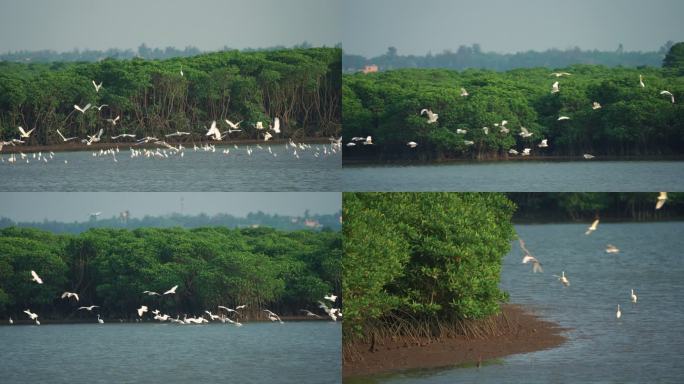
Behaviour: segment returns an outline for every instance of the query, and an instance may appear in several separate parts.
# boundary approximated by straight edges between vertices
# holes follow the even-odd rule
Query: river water
[[[510,302],[524,305],[543,317],[569,329],[565,334],[569,339],[558,348],[510,356],[483,364],[482,368],[468,367],[411,372],[358,381],[371,383],[681,383],[684,376],[684,334],[682,330],[684,323],[684,222],[640,223],[600,224],[596,232],[588,236],[583,234],[588,224],[522,225],[516,227],[519,236],[525,240],[527,248],[543,265],[544,273],[532,274],[530,265],[521,265],[522,253],[516,241],[511,252],[504,258],[501,287],[510,293]],[[570,287],[564,287],[552,275],[564,271],[570,282]],[[610,242],[621,250],[618,254],[606,254],[605,249]],[[639,300],[634,306],[630,301],[630,289],[635,289]],[[616,320],[617,303],[621,305],[622,317]]]
[[[128,147],[120,146],[120,151],[114,155],[93,156],[93,151],[58,152],[46,162],[39,161],[30,154],[24,159],[16,155],[17,162],[9,163],[9,154],[0,154],[0,191],[135,191],[139,192],[158,191],[168,192],[177,191],[341,191],[341,152],[331,153],[329,144],[311,144],[310,148],[298,149],[296,158],[293,148],[287,148],[283,145],[274,145],[261,147],[241,145],[237,149],[232,146],[216,147],[215,152],[202,150],[194,151],[192,147],[185,149],[183,157],[172,155],[166,158],[140,156],[132,158]],[[246,154],[248,146],[252,151],[251,155]],[[231,151],[224,155],[223,150]]]
[[[341,328],[339,323],[327,322],[287,322],[283,324],[273,323],[249,323],[240,328],[224,324],[196,325],[148,324],[122,324],[118,323],[26,326],[0,326],[0,383],[186,383],[190,382],[221,383],[339,383],[341,375]]]
[[[503,161],[497,162],[459,163],[401,166],[396,165],[370,166],[344,166],[342,174],[345,191],[478,191],[482,192],[497,191],[514,192],[518,191],[557,192],[638,192],[659,190],[676,191],[684,190],[684,162],[670,161],[580,161],[555,162],[533,161]]]

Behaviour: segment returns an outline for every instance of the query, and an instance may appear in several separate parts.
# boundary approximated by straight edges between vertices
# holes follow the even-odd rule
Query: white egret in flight
[[[170,289],[163,293],[163,295],[171,294],[175,294],[176,292],[177,287],[178,289],[178,285],[173,286],[171,289]]]
[[[79,301],[79,297],[77,293],[68,292],[64,292],[61,296],[62,299],[74,297],[77,300],[75,301]]]
[[[73,137],[67,138],[57,129],[56,131],[60,137],[63,141],[63,142],[67,142],[72,140],[77,139],[77,137]]]
[[[435,113],[434,113],[429,109],[422,109],[420,113],[421,115],[426,114],[428,118],[427,123],[431,124],[437,122],[439,115]]]
[[[671,101],[674,105],[675,101],[675,99],[673,94],[670,92],[666,90],[664,90],[660,92],[660,95],[666,95],[671,97]]]
[[[585,235],[589,235],[596,230],[599,223],[599,219],[597,217],[587,229],[585,233]]]
[[[667,200],[667,192],[660,192],[658,197],[657,198],[657,202],[655,208],[657,210],[659,210],[664,205]]]
[[[96,90],[96,92],[100,92],[99,91],[102,87],[102,83],[101,81],[99,85],[93,80],[92,79],[92,84],[93,84]]]
[[[31,134],[35,129],[35,128],[32,129],[28,131],[25,131],[23,127],[19,126],[18,129],[20,133],[20,137],[23,138],[29,138]]]
[[[31,270],[32,279],[30,280],[34,281],[39,284],[43,284],[43,282],[42,280],[37,273],[33,270]]]
[[[91,311],[95,308],[96,308],[100,307],[96,305],[92,305],[90,306],[83,306],[78,308],[77,310],[85,309],[86,310]]]

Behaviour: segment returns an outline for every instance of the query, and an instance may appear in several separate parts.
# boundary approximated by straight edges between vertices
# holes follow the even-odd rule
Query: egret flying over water
[[[560,276],[556,275],[552,275],[555,277],[566,287],[570,285],[569,279],[565,276],[564,271],[562,271],[562,275]]]
[[[605,252],[611,254],[615,254],[619,253],[619,248],[611,244],[607,244]]]
[[[79,297],[77,293],[67,292],[65,291],[61,296],[62,299],[74,297],[77,300],[75,301],[79,301]]]
[[[93,84],[96,90],[96,92],[100,93],[99,92],[99,91],[102,87],[102,83],[103,84],[101,81],[99,85],[93,80],[92,79],[92,84]]]
[[[176,292],[177,287],[178,289],[178,285],[173,286],[171,289],[170,289],[163,293],[163,295],[171,294],[175,294]]]
[[[277,321],[282,324],[283,322],[278,315],[267,309],[263,310],[263,311],[268,313],[268,318],[273,322]]]
[[[73,137],[67,138],[57,129],[56,131],[60,137],[63,141],[63,142],[67,142],[72,140],[77,139],[77,137]]]
[[[206,136],[212,136],[213,140],[221,141],[222,137],[221,132],[217,129],[216,121],[212,121],[211,128],[207,131]]]
[[[239,126],[240,124],[243,120],[238,121],[237,123],[233,123],[233,122],[227,119],[224,119],[224,120],[229,126],[231,128],[234,130],[239,130]]]
[[[34,281],[39,284],[43,284],[43,281],[39,276],[34,270],[31,270],[32,279],[30,280]]]
[[[118,115],[113,119],[106,119],[106,121],[110,122],[113,126],[117,125],[118,120],[120,120],[120,115]]]
[[[31,134],[35,129],[35,128],[32,129],[28,131],[25,131],[23,127],[19,126],[18,129],[20,133],[20,137],[23,138],[29,138]]]
[[[521,131],[519,134],[521,137],[526,138],[530,137],[534,134],[533,132],[529,132],[527,128],[520,126]]]
[[[34,320],[38,318],[38,315],[36,313],[32,313],[29,309],[27,309],[22,312],[26,313],[30,318],[30,319]]]
[[[585,235],[589,235],[596,230],[599,223],[599,219],[597,217],[587,229],[585,233]]]
[[[522,263],[525,264],[532,262],[533,266],[533,273],[542,272],[543,272],[543,270],[541,266],[541,263],[533,256],[531,254],[527,249],[523,240],[519,238],[519,243],[521,248],[525,253],[525,255],[522,260]]]
[[[542,139],[541,143],[538,144],[539,149],[540,148],[544,148],[548,147],[548,139]]]
[[[320,318],[322,317],[308,310],[304,309],[300,309],[301,312],[305,312],[308,317],[313,317]]]
[[[571,118],[567,116],[560,116],[557,120],[559,121],[568,120]]]
[[[657,198],[655,209],[658,210],[663,207],[663,206],[667,200],[667,192],[660,192]]]
[[[141,317],[142,317],[143,314],[148,311],[148,307],[144,305],[141,306],[141,307],[137,309],[138,316]]]
[[[77,310],[85,309],[86,310],[91,311],[95,308],[96,308],[100,307],[96,305],[92,305],[90,306],[83,306],[78,308]]]

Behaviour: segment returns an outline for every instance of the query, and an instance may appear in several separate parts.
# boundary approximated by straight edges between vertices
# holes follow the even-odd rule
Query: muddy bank
[[[7,145],[3,146],[1,153],[26,153],[41,152],[46,153],[50,152],[75,151],[98,151],[101,149],[107,149],[119,147],[121,149],[127,149],[131,147],[138,149],[143,148],[165,148],[162,146],[152,143],[137,145],[135,141],[121,141],[117,142],[100,142],[89,145],[82,143],[63,143],[47,145],[19,145],[15,146]],[[290,139],[284,139],[270,140],[266,142],[263,140],[253,140],[202,141],[166,141],[171,145],[175,146],[182,145],[187,148],[193,149],[193,145],[201,146],[208,144],[219,146],[238,145],[275,145],[288,143]],[[297,143],[316,144],[330,144],[329,138],[302,138],[302,139],[293,140]]]
[[[567,162],[580,161],[589,162],[612,161],[680,161],[684,160],[684,156],[680,155],[638,155],[630,156],[596,155],[596,157],[588,160],[583,158],[582,155],[571,156],[555,155],[508,156],[504,155],[497,157],[479,158],[458,158],[424,159],[417,158],[411,159],[386,159],[370,157],[344,155],[343,160],[343,166],[353,167],[356,166],[362,167],[367,166],[404,166],[427,165],[456,164],[481,163],[518,162],[533,162],[537,161],[550,162]]]
[[[519,353],[531,352],[555,347],[563,343],[566,338],[561,334],[564,330],[556,324],[542,320],[527,309],[517,305],[503,305],[501,316],[510,324],[509,331],[502,335],[485,338],[468,338],[461,336],[433,341],[425,339],[420,342],[406,339],[398,339],[376,340],[375,351],[371,353],[369,344],[354,345],[355,353],[353,359],[347,358],[343,361],[343,377],[347,378],[403,371],[413,369],[438,368],[477,362]]]

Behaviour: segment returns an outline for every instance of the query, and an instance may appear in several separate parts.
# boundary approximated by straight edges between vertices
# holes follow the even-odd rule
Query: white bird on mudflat
[[[81,107],[75,104],[74,107],[74,108],[82,113],[85,113],[91,106],[90,102],[89,104],[82,108]]]
[[[619,248],[611,244],[607,244],[605,252],[611,254],[615,254],[619,253]]]
[[[217,129],[216,121],[212,121],[211,128],[207,131],[206,136],[212,136],[212,139],[215,140],[220,141],[222,138],[221,132]]]
[[[540,148],[544,148],[548,147],[548,139],[542,139],[541,143],[538,144],[539,149]]]
[[[555,277],[566,287],[570,285],[569,279],[565,276],[564,271],[562,271],[562,275],[560,276],[556,275],[552,275]]]
[[[176,132],[169,134],[165,135],[165,137],[169,137],[182,136],[190,135],[192,133],[187,132],[177,131]]]
[[[570,117],[566,116],[560,116],[557,120],[557,121],[570,120]]]
[[[35,129],[36,128],[30,129],[32,130],[26,131],[22,128],[24,127],[19,126],[18,129],[20,133],[20,137],[23,138],[29,138],[31,134]]]
[[[171,289],[170,289],[163,293],[163,295],[171,294],[175,294],[176,292],[177,287],[178,289],[178,285],[173,286]]]
[[[272,130],[276,133],[280,133],[280,119],[277,117],[275,117],[274,122],[274,126],[273,124]]]
[[[411,148],[415,148],[418,144],[415,142],[411,141],[406,144],[406,145]]]
[[[301,312],[305,312],[308,317],[313,317],[320,318],[322,317],[308,310],[304,309],[300,309]]]
[[[465,88],[461,87],[460,94],[461,97],[465,97],[469,96],[469,95]]]
[[[590,154],[585,154],[587,153],[583,154],[583,158],[586,159],[592,159],[596,157]]]
[[[666,90],[664,90],[660,92],[660,95],[667,95],[671,97],[671,101],[674,105],[675,101],[675,99],[673,94],[670,92]]]
[[[96,90],[96,92],[100,92],[98,91],[102,88],[102,84],[103,84],[101,81],[99,85],[93,80],[92,79],[92,84],[93,84]]]
[[[105,120],[111,123],[111,124],[115,126],[120,119],[120,115],[118,115],[113,119],[107,119]]]
[[[522,156],[529,156],[530,154],[531,148],[524,148],[522,154]]]
[[[519,134],[521,137],[526,138],[533,136],[534,133],[533,132],[529,132],[527,128],[520,126],[521,131]]]
[[[639,78],[639,82],[641,87],[644,88],[645,86],[645,84],[644,84],[642,75],[640,73]]]
[[[589,235],[594,231],[596,230],[599,223],[599,219],[597,217],[587,229],[585,233],[585,235]]]
[[[86,310],[91,311],[95,308],[96,308],[100,307],[96,305],[92,305],[90,306],[83,306],[78,308],[77,310],[85,309]]]
[[[658,210],[663,207],[663,206],[667,200],[667,192],[660,192],[657,198],[655,209]]]
[[[77,137],[73,137],[67,138],[57,129],[56,131],[60,137],[63,141],[63,142],[67,142],[72,140],[77,139]]]
[[[459,134],[466,134],[467,132],[467,130],[465,129],[458,129],[457,127],[456,133]]]
[[[621,318],[622,313],[620,309],[620,305],[618,303],[617,307],[616,318],[619,319]]]
[[[593,102],[592,105],[592,109],[595,110],[599,109],[601,108],[601,104],[597,102]]]
[[[31,318],[29,319],[35,320],[39,317],[38,316],[36,313],[32,313],[29,309],[22,311],[25,313]]]
[[[560,92],[559,91],[559,83],[557,80],[552,86],[551,94],[552,92],[552,94]]]
[[[554,72],[553,74],[552,72],[550,76],[554,76],[558,78],[559,77],[565,76],[569,76],[572,74],[565,72]]]
[[[144,305],[141,306],[141,307],[137,309],[137,312],[140,318],[143,314],[148,311],[148,307]]]
[[[30,280],[34,281],[39,284],[43,284],[43,282],[42,280],[37,273],[33,270],[31,270],[32,279]]]
[[[631,302],[633,303],[637,303],[637,299],[638,299],[636,294],[634,293],[634,289],[631,289]]]
[[[439,115],[435,113],[434,113],[429,109],[422,109],[420,113],[420,115],[427,114],[428,119],[427,122],[427,123],[431,124],[437,122]]]
[[[104,324],[104,321],[100,318],[100,314],[97,314],[97,319],[99,324]]]
[[[62,299],[74,297],[77,300],[75,301],[79,301],[79,297],[77,293],[67,292],[65,291],[61,296]]]

